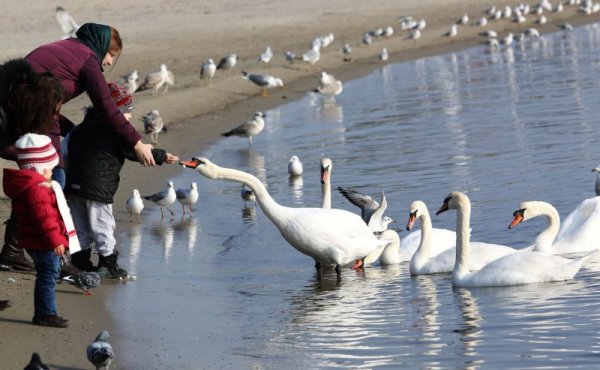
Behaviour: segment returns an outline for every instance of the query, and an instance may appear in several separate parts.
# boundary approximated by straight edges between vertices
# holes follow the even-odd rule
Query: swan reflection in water
[[[454,291],[457,298],[461,314],[464,323],[458,328],[453,331],[461,335],[460,340],[463,346],[463,351],[462,355],[469,360],[465,362],[465,369],[476,369],[481,367],[485,361],[477,358],[476,348],[482,340],[483,334],[481,327],[482,320],[476,300],[469,289],[463,288],[455,288]]]
[[[310,354],[310,367],[306,364],[293,364],[310,368],[320,368],[342,363],[347,364],[349,355],[353,364],[360,364],[367,368],[390,365],[398,354],[388,352],[379,354],[374,350],[390,337],[389,328],[407,320],[401,312],[406,306],[398,303],[398,297],[402,296],[401,288],[403,284],[398,282],[410,278],[405,269],[397,265],[388,268],[366,269],[360,272],[344,268],[342,283],[338,284],[336,274],[325,269],[320,283],[310,283],[302,290],[289,297],[291,318],[282,331],[267,343],[277,351],[290,351],[289,345],[303,358],[298,360],[303,362],[306,354]]]
[[[178,233],[183,232],[185,233],[185,237],[187,244],[187,248],[190,256],[193,256],[197,238],[198,228],[198,223],[195,219],[189,218],[183,218],[182,216],[182,220],[179,224],[175,225],[174,230]]]

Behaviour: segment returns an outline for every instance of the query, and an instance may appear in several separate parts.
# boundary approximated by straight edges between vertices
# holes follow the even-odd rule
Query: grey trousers
[[[76,196],[70,195],[68,198],[68,202],[77,233],[78,238],[82,249],[90,249],[93,243],[97,252],[105,257],[112,254],[116,243],[114,236],[114,231],[116,225],[112,210],[112,204],[109,204],[91,200]]]

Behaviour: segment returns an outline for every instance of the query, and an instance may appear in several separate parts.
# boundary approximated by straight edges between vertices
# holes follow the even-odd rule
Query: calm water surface
[[[160,220],[160,209],[147,205],[143,225],[120,224],[118,238],[123,254],[123,264],[139,277],[136,282],[113,286],[115,293],[109,303],[120,328],[113,336],[118,352],[118,368],[294,368],[588,368],[600,362],[600,256],[594,256],[572,281],[507,288],[453,289],[449,275],[410,277],[406,264],[388,267],[373,266],[360,273],[345,268],[340,286],[331,271],[318,284],[312,261],[288,245],[260,209],[243,204],[238,183],[209,180],[190,170],[183,170],[174,180],[176,187],[186,187],[193,181],[198,183],[201,198],[192,216],[181,219],[181,208],[174,221]],[[278,203],[299,207],[320,206],[319,161],[323,155],[333,159],[332,185],[351,187],[375,196],[383,187],[389,200],[388,214],[399,221],[398,229],[407,224],[409,202],[419,198],[427,203],[433,213],[451,190],[467,192],[472,202],[472,239],[520,247],[528,245],[545,224],[543,220],[531,220],[513,230],[506,229],[520,201],[541,199],[555,205],[563,217],[584,199],[593,196],[594,175],[589,171],[600,162],[599,138],[600,30],[596,24],[575,30],[571,35],[549,34],[538,41],[490,53],[483,47],[384,67],[363,78],[345,83],[343,94],[333,104],[313,95],[266,112],[267,124],[250,149],[245,139],[231,138],[219,142],[202,154],[223,167],[237,168],[260,177]],[[287,162],[293,154],[304,162],[305,174],[298,182],[287,179]],[[433,218],[435,227],[455,229],[455,213],[449,212]],[[334,207],[358,211],[337,193],[332,194]]]

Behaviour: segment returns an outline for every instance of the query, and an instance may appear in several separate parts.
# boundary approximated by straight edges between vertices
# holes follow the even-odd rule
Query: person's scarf
[[[68,248],[71,255],[81,250],[81,247],[79,242],[71,215],[70,210],[68,206],[63,192],[60,184],[55,181],[51,181],[51,186],[56,196],[58,208],[59,210],[67,231],[69,244]]]
[[[111,30],[110,26],[93,23],[85,23],[77,30],[76,35],[78,40],[90,48],[96,55],[98,57],[101,70],[103,70],[102,61],[109,50],[111,39]]]

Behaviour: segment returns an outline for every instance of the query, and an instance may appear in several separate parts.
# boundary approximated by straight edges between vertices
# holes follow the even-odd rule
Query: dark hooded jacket
[[[114,196],[118,188],[120,179],[120,171],[126,159],[137,161],[134,151],[118,140],[118,136],[102,123],[98,113],[92,109],[86,115],[84,121],[73,130],[68,138],[65,194],[78,196],[83,198],[112,205]],[[161,165],[166,161],[166,151],[154,148],[152,152],[156,164]]]
[[[19,227],[18,247],[33,250],[52,250],[61,244],[68,248],[68,241],[66,228],[57,205],[57,200],[53,190],[48,186],[43,185],[45,181],[44,177],[35,171],[29,170],[10,169],[6,168],[3,173],[3,189],[5,193],[12,201],[12,208]]]

